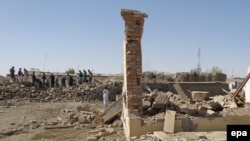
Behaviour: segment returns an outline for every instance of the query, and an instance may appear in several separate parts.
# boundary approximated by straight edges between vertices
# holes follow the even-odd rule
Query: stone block
[[[192,91],[191,93],[191,97],[192,101],[197,102],[199,102],[207,100],[209,97],[209,92],[205,91]]]
[[[180,85],[177,83],[173,85],[178,94],[179,94],[184,101],[189,101],[188,97],[187,96],[184,92]]]
[[[153,131],[153,136],[157,138],[158,139],[165,141],[169,141],[173,139],[167,134],[161,131],[155,131],[154,133]]]
[[[183,105],[179,105],[180,111],[181,112],[191,115],[194,115],[198,113],[198,108],[192,105],[191,105],[181,104]]]
[[[165,117],[164,127],[163,131],[166,132],[170,133],[174,133],[175,120],[175,116],[176,112],[171,110],[166,110]]]
[[[215,111],[211,110],[207,110],[207,114],[210,115],[212,115],[216,113]]]
[[[107,128],[106,130],[109,134],[110,135],[115,133],[115,129],[113,128]]]
[[[225,102],[225,96],[219,95],[218,96],[214,96],[213,98],[213,102],[217,102],[222,106],[224,106]]]
[[[87,137],[87,141],[97,141],[97,137],[92,136],[88,136],[90,137]]]

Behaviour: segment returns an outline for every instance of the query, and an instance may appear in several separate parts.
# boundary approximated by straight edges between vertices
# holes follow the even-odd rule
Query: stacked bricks
[[[147,17],[147,14],[143,13],[139,12],[141,11],[123,9],[121,11],[121,15],[123,18],[125,22],[125,30],[124,51],[124,80],[123,93],[125,96],[124,104],[128,111],[128,114],[138,115],[141,116],[142,114],[142,89],[141,85],[142,71],[142,60],[141,45],[141,41],[143,30],[144,21],[144,17]]]

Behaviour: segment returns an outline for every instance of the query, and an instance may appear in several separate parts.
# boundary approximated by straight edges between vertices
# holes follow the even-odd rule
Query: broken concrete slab
[[[223,109],[223,106],[218,102],[213,102],[208,105],[212,108],[210,109]]]
[[[109,106],[104,112],[104,114],[99,117],[98,118],[99,122],[103,122],[105,123],[109,121],[122,112],[123,103],[122,102],[122,97],[120,97],[120,98]]]
[[[181,97],[184,101],[190,101],[186,94],[184,92],[180,85],[177,83],[173,85],[173,86],[177,92]]]
[[[166,94],[161,92],[160,91],[155,99],[154,103],[153,104],[153,108],[160,108],[164,107],[167,102],[168,102],[168,98]]]
[[[162,140],[163,141],[170,141],[173,139],[165,133],[161,131],[155,131],[154,133],[153,131],[153,136],[157,138],[158,139]]]
[[[175,117],[176,111],[168,110],[166,110],[165,117],[165,119],[163,131],[166,132],[170,133],[174,133],[175,119]]]
[[[207,114],[210,115],[212,115],[216,113],[215,111],[211,110],[207,110]]]
[[[191,100],[194,102],[201,102],[207,100],[209,97],[209,92],[207,91],[191,91]]]
[[[179,105],[180,110],[179,111],[183,113],[185,113],[191,115],[196,115],[198,113],[198,109],[196,105],[186,104],[183,104]]]
[[[218,96],[214,96],[213,99],[214,102],[218,102],[222,107],[225,103],[225,96],[219,95]]]

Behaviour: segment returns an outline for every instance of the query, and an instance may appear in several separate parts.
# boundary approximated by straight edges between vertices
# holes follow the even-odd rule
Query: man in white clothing
[[[22,68],[19,68],[18,75],[18,80],[19,82],[23,82],[23,75]]]
[[[103,91],[103,100],[104,106],[108,106],[108,99],[109,91],[107,87],[105,87]]]

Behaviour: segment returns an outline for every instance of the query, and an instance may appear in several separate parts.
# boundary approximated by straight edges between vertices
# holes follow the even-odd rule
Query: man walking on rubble
[[[108,86],[105,86],[103,92],[103,103],[105,107],[108,106],[108,99],[109,91],[107,87]]]
[[[15,70],[13,65],[11,69],[10,67],[10,71],[11,81],[14,82],[15,82]]]

